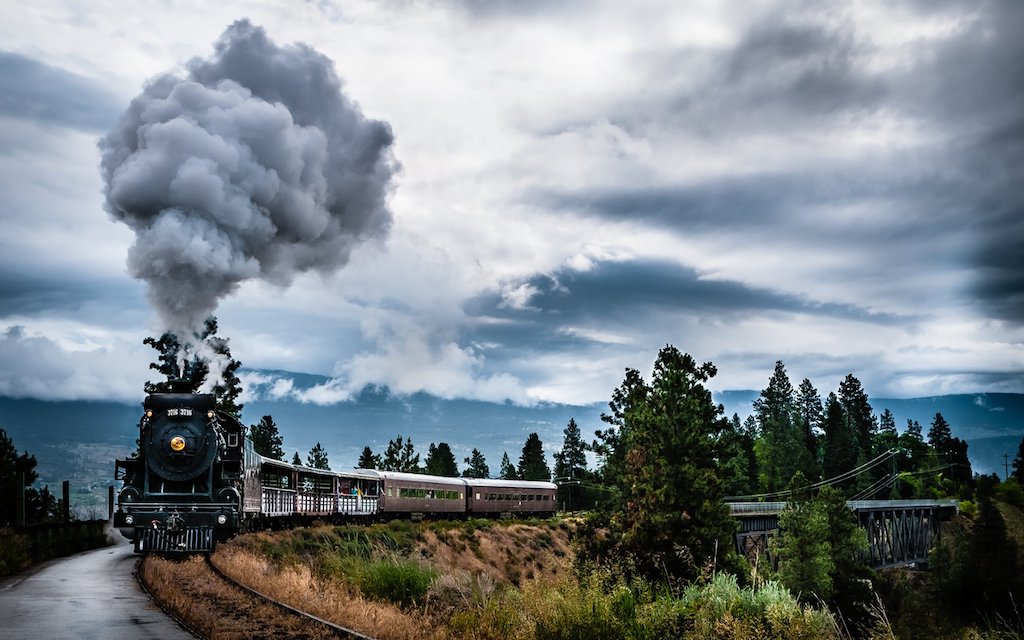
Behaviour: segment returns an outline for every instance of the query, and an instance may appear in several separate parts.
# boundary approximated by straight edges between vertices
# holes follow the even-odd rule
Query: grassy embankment
[[[674,593],[662,586],[628,581],[600,570],[578,572],[570,541],[573,524],[553,520],[522,522],[477,521],[425,523],[393,522],[387,525],[334,527],[326,526],[244,535],[220,547],[213,560],[228,574],[258,590],[318,616],[382,639],[488,639],[716,638],[841,639],[849,636],[843,622],[825,610],[801,604],[779,584],[765,581],[756,588],[738,586],[736,578],[722,574]],[[997,621],[981,628],[951,621],[936,606],[932,573],[906,570],[879,574],[878,585],[892,608],[887,612],[875,606],[875,628],[867,633],[868,638],[926,638],[1020,640],[1020,633]],[[1024,559],[1024,509],[1002,504],[1000,509]],[[965,517],[951,526],[946,537],[951,540],[973,526]]]
[[[822,639],[843,637],[841,626],[830,614],[799,604],[782,586],[768,582],[755,589],[739,587],[735,578],[724,574],[675,594],[648,584],[627,582],[606,572],[592,571],[581,577],[575,569],[570,540],[571,524],[554,520],[506,523],[489,521],[426,523],[395,522],[371,527],[319,527],[244,535],[219,548],[213,559],[223,570],[245,584],[320,617],[382,639],[527,639],[676,638],[779,638]]]

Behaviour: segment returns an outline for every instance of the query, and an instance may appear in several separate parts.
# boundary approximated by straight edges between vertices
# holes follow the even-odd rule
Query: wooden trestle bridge
[[[860,500],[847,502],[848,508],[855,512],[859,525],[867,531],[869,547],[864,556],[864,562],[874,568],[883,568],[927,563],[929,550],[940,534],[940,522],[950,520],[959,510],[958,500]],[[729,504],[732,514],[741,523],[736,538],[737,551],[753,562],[759,557],[772,563],[770,540],[779,530],[779,515],[786,507],[787,502],[734,502]]]

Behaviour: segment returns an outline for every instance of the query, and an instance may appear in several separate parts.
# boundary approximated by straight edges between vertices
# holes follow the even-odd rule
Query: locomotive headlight
[[[174,436],[170,441],[170,448],[176,452],[180,452],[184,450],[185,446],[185,439],[181,436]]]
[[[208,411],[207,415],[208,419],[213,419],[215,414],[214,411],[210,410],[212,411]]]
[[[223,514],[219,514],[216,519],[218,524],[221,525],[225,525],[227,522],[227,516]]]
[[[126,525],[130,525],[134,524],[134,516],[129,514],[130,515],[126,515],[124,521]]]
[[[146,410],[145,414],[146,418],[152,418],[153,414],[153,411],[151,410]]]

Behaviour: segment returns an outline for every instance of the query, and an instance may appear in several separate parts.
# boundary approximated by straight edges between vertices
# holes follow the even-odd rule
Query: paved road
[[[116,534],[118,545],[54,561],[33,572],[0,581],[0,638],[15,640],[41,639],[132,640],[152,638],[166,640],[194,640],[193,636],[164,615],[141,590],[132,574],[137,559],[127,541]]]

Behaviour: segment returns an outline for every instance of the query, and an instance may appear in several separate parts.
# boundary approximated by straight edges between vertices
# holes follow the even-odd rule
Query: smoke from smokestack
[[[117,126],[100,140],[107,211],[137,234],[127,258],[130,274],[146,281],[150,299],[168,329],[187,340],[225,297],[247,279],[258,278],[286,286],[297,273],[313,270],[328,273],[347,263],[352,250],[361,240],[386,234],[393,219],[385,200],[398,165],[391,153],[393,137],[389,124],[367,118],[344,94],[332,61],[304,44],[280,47],[269,40],[264,30],[243,19],[231,25],[217,41],[213,57],[189,61],[186,78],[165,74],[151,80],[122,116]]]

